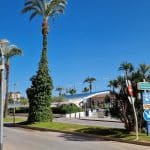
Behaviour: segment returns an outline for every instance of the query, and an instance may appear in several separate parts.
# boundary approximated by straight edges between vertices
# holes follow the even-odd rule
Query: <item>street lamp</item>
[[[1,39],[3,40],[0,40],[0,47],[1,61],[0,68],[1,74],[1,78],[0,85],[1,83],[0,94],[0,150],[3,150],[3,115],[4,99],[4,71],[5,67],[4,62],[4,54],[9,42],[9,41],[5,39]]]

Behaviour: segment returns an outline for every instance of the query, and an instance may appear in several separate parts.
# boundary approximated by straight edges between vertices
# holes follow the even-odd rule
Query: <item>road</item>
[[[18,128],[11,128],[5,127],[4,130],[5,137],[4,138],[4,150],[142,150],[149,150],[150,148],[145,146],[141,146],[130,144],[122,143],[111,141],[106,141],[100,140],[102,141],[97,141],[93,139],[85,137],[68,134],[52,132],[45,132],[35,131]]]
[[[124,127],[124,123],[118,122],[112,122],[104,120],[105,121],[101,121],[87,120],[83,120],[72,118],[55,118],[54,121],[58,122],[71,123],[84,125],[95,126],[109,127],[114,128],[119,128],[123,129]]]

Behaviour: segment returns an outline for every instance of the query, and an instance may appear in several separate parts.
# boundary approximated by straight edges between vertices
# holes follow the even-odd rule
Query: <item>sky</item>
[[[93,91],[107,90],[108,81],[114,79],[119,75],[123,75],[123,72],[119,72],[118,68],[121,63],[126,61],[132,63],[137,68],[139,64],[144,63],[149,64],[150,60],[150,0],[72,0],[68,0],[68,4],[64,14],[56,18],[54,22],[50,22],[50,30],[48,40],[48,56],[50,73],[52,77],[54,86],[53,94],[56,95],[55,88],[59,86],[66,88],[76,87],[79,94],[87,84],[83,84],[83,82],[88,76],[97,78],[97,80],[93,85]],[[42,43],[41,26],[42,18],[39,16],[35,17],[30,23],[29,18],[29,14],[21,14],[21,10],[24,6],[24,0],[16,0],[10,1],[1,0],[0,13],[0,39],[9,39],[10,44],[14,44],[23,50],[23,56],[17,56],[11,59],[10,82],[10,91],[14,90],[14,84],[17,85],[16,89],[24,96],[26,96],[26,89],[31,86],[30,78],[36,74],[42,48]]]

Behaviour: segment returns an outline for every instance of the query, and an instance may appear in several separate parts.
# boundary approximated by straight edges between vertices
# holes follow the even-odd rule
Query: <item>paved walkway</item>
[[[110,119],[112,120],[108,119],[110,120],[105,119],[101,120],[99,118],[99,120],[95,118],[83,118],[79,119],[71,118],[55,118],[54,121],[59,122],[69,123],[78,124],[92,126],[99,126],[104,127],[119,128],[124,129],[124,123],[119,122],[121,121]]]

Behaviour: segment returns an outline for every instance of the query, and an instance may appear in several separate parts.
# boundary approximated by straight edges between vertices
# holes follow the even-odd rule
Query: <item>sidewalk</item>
[[[116,122],[120,123],[122,122],[118,119],[109,117],[100,118],[92,117],[83,117],[79,119],[81,120],[85,120],[94,121],[98,121],[111,122]]]

